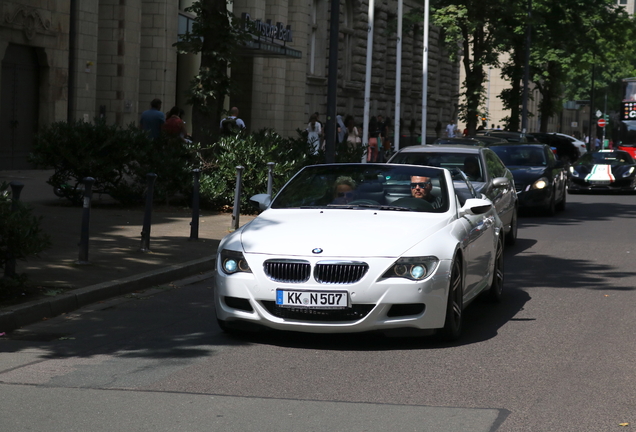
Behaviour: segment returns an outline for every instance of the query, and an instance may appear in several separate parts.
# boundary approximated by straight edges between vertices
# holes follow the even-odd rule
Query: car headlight
[[[221,250],[221,262],[220,266],[222,271],[226,274],[230,275],[235,273],[242,272],[251,273],[251,270],[242,252],[227,250]]]
[[[548,186],[549,182],[547,178],[541,178],[537,180],[532,184],[531,189],[543,189]]]
[[[415,281],[419,281],[425,279],[434,273],[439,261],[436,257],[430,256],[425,257],[416,257],[400,258],[383,274],[382,278],[404,278]]]
[[[634,171],[634,167],[631,167],[629,170],[624,173],[623,173],[622,177],[627,177],[631,175]]]
[[[579,175],[579,173],[575,170],[573,166],[570,166],[569,170],[570,170],[571,175],[575,176],[576,177],[580,176]]]

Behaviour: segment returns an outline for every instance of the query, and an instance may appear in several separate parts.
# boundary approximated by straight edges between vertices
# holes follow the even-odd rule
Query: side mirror
[[[510,181],[508,178],[504,177],[496,177],[498,178],[493,179],[493,186],[496,187],[509,187],[510,185]]]
[[[249,200],[250,203],[258,209],[262,211],[267,209],[271,203],[271,199],[270,195],[266,194],[259,194],[252,196]]]
[[[464,205],[460,210],[460,215],[462,216],[466,214],[475,215],[480,215],[486,213],[491,210],[493,206],[491,201],[485,199],[471,198],[466,201]]]

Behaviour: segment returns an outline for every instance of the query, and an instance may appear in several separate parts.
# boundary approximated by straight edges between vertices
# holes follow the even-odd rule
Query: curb
[[[197,273],[213,271],[216,257],[212,256],[174,265],[121,279],[117,279],[83,288],[77,289],[65,294],[48,299],[41,299],[0,310],[0,332],[8,332],[20,327],[78,309],[83,306],[120,295],[147,288],[160,284],[192,276]]]

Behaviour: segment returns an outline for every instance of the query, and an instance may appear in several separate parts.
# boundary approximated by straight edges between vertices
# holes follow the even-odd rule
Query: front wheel
[[[438,336],[440,340],[450,342],[458,340],[461,335],[463,319],[463,282],[461,264],[456,257],[452,265],[446,313],[445,323],[443,328],[439,330]]]

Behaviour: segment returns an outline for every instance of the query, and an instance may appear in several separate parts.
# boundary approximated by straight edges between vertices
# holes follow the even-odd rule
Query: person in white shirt
[[[446,127],[446,133],[448,138],[454,138],[456,135],[456,125],[451,122],[449,122],[449,123]]]

